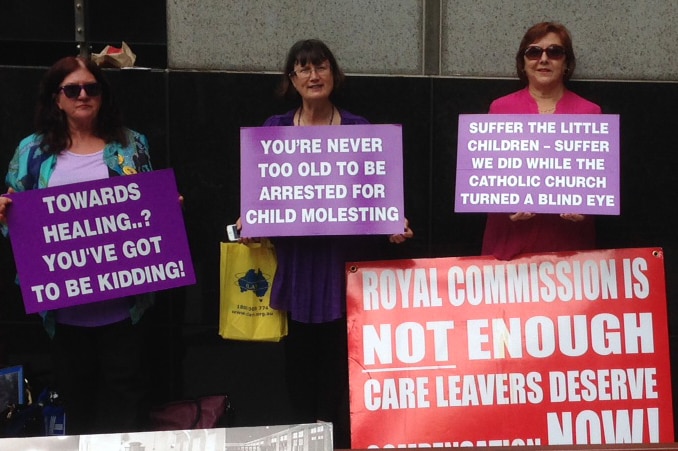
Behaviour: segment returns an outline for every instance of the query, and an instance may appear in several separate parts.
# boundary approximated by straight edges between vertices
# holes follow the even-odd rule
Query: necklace
[[[303,105],[302,105],[299,110],[297,121],[297,126],[300,126],[301,124],[301,120],[303,109]],[[333,121],[335,109],[336,108],[332,105],[331,115],[329,120],[329,124],[327,125],[333,125]]]
[[[538,113],[543,114],[548,114],[555,113],[557,105],[564,93],[564,87],[561,86],[553,89],[541,90],[535,88],[529,87],[529,92],[530,94],[537,104],[538,108]]]

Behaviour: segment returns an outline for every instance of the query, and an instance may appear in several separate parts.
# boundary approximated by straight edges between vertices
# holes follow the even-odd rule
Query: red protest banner
[[[649,443],[673,442],[673,425],[663,257],[662,249],[642,248],[525,256],[511,261],[499,261],[489,256],[351,263],[347,265],[347,295],[352,448],[490,446]]]

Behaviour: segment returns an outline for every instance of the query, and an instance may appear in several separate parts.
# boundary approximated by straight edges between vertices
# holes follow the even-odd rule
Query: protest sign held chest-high
[[[492,114],[488,115],[459,115],[455,212],[500,212],[567,213],[617,215],[620,211],[619,166],[619,115],[566,115]]]
[[[192,284],[195,280],[176,184],[172,170],[161,170],[153,172],[86,182],[12,194],[13,201],[8,221],[10,236],[26,311],[30,313],[89,303]]]
[[[326,126],[304,127],[258,127],[241,129],[241,215],[243,236],[284,236],[386,234],[402,233],[404,221],[403,203],[402,139],[400,125],[352,125],[342,127]]]

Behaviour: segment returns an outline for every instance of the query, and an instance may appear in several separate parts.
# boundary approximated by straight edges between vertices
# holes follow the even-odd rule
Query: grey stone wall
[[[678,81],[678,54],[674,39],[674,24],[678,15],[678,1],[670,0],[330,0],[167,0],[168,64],[171,69],[217,70],[243,72],[278,72],[290,44],[301,38],[317,37],[325,41],[334,51],[344,69],[349,73],[384,75],[426,75],[484,77],[514,77],[513,56],[524,31],[534,23],[545,20],[556,20],[566,25],[572,33],[578,61],[577,79]]]
[[[210,69],[248,72],[257,71],[279,71],[289,48],[299,39],[318,38],[326,42],[336,55],[343,69],[348,72],[372,74],[416,74],[421,72],[422,36],[422,2],[418,0],[324,0],[312,1],[290,0],[167,0],[168,40],[168,67],[175,69]]]

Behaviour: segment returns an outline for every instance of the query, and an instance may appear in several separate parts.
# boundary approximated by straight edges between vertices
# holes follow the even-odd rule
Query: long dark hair
[[[335,57],[331,51],[325,43],[318,39],[304,39],[296,42],[289,50],[283,71],[281,81],[277,91],[278,95],[285,98],[292,99],[297,98],[298,94],[290,79],[291,73],[294,69],[295,63],[304,66],[309,63],[314,65],[318,65],[325,61],[329,62],[332,73],[334,84],[332,94],[338,91],[345,81],[345,76],[343,72],[339,67]]]
[[[563,25],[556,22],[542,22],[534,25],[528,29],[523,37],[516,55],[516,63],[517,75],[523,83],[527,84],[528,80],[525,71],[525,66],[524,53],[528,46],[550,33],[556,34],[560,39],[565,50],[565,61],[566,69],[563,77],[563,81],[568,81],[573,75],[576,65],[576,60],[573,48],[572,40],[569,30]]]
[[[35,117],[35,124],[36,132],[42,135],[41,149],[46,152],[57,154],[69,147],[72,143],[65,114],[56,104],[56,99],[61,84],[68,75],[81,68],[88,70],[102,87],[101,106],[96,119],[94,133],[98,137],[107,142],[118,142],[123,145],[128,145],[127,137],[120,112],[113,100],[110,86],[101,69],[93,61],[77,56],[68,56],[59,60],[49,68],[43,77],[40,87]]]

